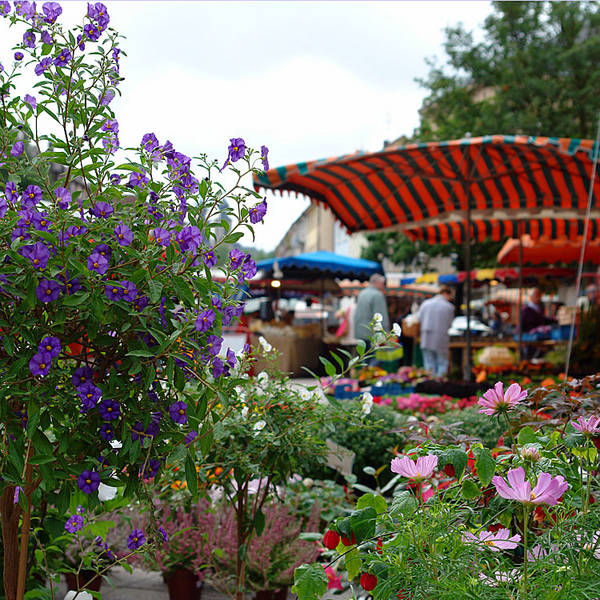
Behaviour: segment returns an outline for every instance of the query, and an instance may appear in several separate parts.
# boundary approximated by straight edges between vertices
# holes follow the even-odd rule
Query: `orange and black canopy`
[[[475,237],[481,237],[487,226],[498,239],[517,233],[514,222],[524,219],[538,220],[530,227],[545,230],[557,225],[577,232],[585,213],[592,168],[593,141],[564,138],[493,135],[459,140],[388,147],[378,152],[355,154],[276,168],[254,177],[255,188],[297,192],[328,206],[350,232],[384,229],[408,229],[434,227],[423,235],[428,239],[453,235],[452,230],[434,229],[454,221],[457,232],[469,201],[473,223],[480,221]],[[600,178],[596,178],[593,193],[593,218],[599,219]]]

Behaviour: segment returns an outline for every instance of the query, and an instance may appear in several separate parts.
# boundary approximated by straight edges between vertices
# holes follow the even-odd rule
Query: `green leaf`
[[[325,369],[327,375],[331,377],[335,376],[336,372],[335,366],[327,359],[321,356],[319,356],[319,360],[323,365]]]
[[[356,346],[356,350],[358,355],[361,356],[365,353],[366,345],[365,341],[363,340],[358,340]]]
[[[89,292],[84,292],[80,293],[78,292],[72,295],[63,297],[62,302],[64,306],[77,306],[85,302],[89,298],[90,294]]]
[[[362,564],[362,560],[359,553],[358,549],[354,546],[344,557],[345,561],[345,565],[349,581],[353,579],[361,572]]]
[[[304,564],[294,570],[294,584],[290,590],[298,596],[298,600],[317,600],[327,592],[328,579],[326,574],[322,565],[317,563],[309,565]]]
[[[197,496],[198,487],[197,474],[194,461],[189,453],[186,457],[184,466],[187,485],[190,492],[194,498]]]
[[[461,492],[462,496],[466,499],[472,499],[477,497],[481,494],[481,490],[479,488],[476,483],[469,479],[465,479],[462,484],[461,488]]]
[[[488,487],[495,472],[496,463],[488,448],[484,448],[478,450],[475,465],[478,477],[483,487]]]
[[[264,530],[265,524],[265,515],[259,508],[255,514],[254,521],[254,528],[259,538]]]
[[[148,281],[149,292],[149,296],[152,303],[156,303],[160,299],[163,285],[162,287],[162,282],[152,279]]]
[[[450,448],[445,451],[440,457],[444,460],[444,464],[450,463],[454,468],[456,477],[459,481],[467,465],[468,458],[467,454],[463,451],[459,449],[455,448]]]
[[[189,286],[186,281],[182,278],[177,276],[173,276],[172,281],[175,292],[179,300],[189,305],[194,305],[195,301],[194,296]]]
[[[357,542],[361,542],[374,536],[376,527],[377,512],[375,508],[369,505],[368,507],[357,510],[350,517],[350,522],[352,531],[356,538]]]
[[[538,442],[537,436],[533,430],[530,426],[526,426],[519,431],[517,438],[518,443],[522,445],[530,443],[534,443]]]
[[[152,357],[154,356],[154,352],[150,350],[140,349],[136,349],[138,350],[132,350],[128,352],[126,356],[141,357]]]
[[[404,516],[413,514],[416,510],[417,506],[416,500],[409,490],[405,490],[394,496],[390,511],[391,516],[396,517]]]
[[[370,493],[367,493],[360,497],[356,505],[357,509],[360,509],[368,507],[373,507],[378,514],[384,514],[387,510],[387,503],[383,497],[379,495],[375,495]]]

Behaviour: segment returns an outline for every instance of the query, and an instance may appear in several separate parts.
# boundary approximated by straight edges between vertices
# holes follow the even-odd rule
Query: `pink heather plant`
[[[485,407],[478,411],[488,415],[494,415],[514,408],[519,402],[527,397],[527,391],[522,389],[518,384],[514,383],[509,386],[505,393],[503,390],[503,382],[497,382],[494,387],[485,392],[482,397],[478,402],[479,406]]]
[[[593,416],[588,417],[587,419],[583,416],[579,416],[576,420],[571,422],[572,426],[583,434],[589,436],[594,435],[598,433],[598,426],[600,423],[600,418]]]
[[[548,473],[543,472],[539,474],[536,487],[532,490],[530,482],[525,480],[525,473],[522,466],[508,471],[507,476],[509,484],[501,477],[495,475],[492,479],[492,482],[495,486],[500,496],[506,499],[513,500],[528,504],[541,504],[556,505],[561,497],[569,486],[562,476],[553,477]]]
[[[434,472],[438,463],[438,457],[434,455],[426,455],[417,459],[416,464],[409,456],[395,457],[391,462],[391,468],[392,472],[399,474],[404,477],[417,481],[429,478]]]
[[[508,529],[502,528],[495,533],[488,531],[481,531],[478,536],[476,536],[469,532],[464,533],[462,537],[462,541],[468,543],[475,543],[479,544],[481,548],[486,547],[492,551],[498,552],[501,550],[513,549],[517,547],[518,543],[521,539],[521,536],[517,534],[511,537]]]

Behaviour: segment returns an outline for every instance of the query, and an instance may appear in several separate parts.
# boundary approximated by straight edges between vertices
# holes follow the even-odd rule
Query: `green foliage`
[[[505,424],[501,423],[495,418],[479,413],[479,406],[475,405],[464,409],[452,411],[439,415],[436,423],[432,425],[432,429],[439,432],[441,426],[452,426],[452,430],[456,432],[460,431],[481,442],[489,449],[496,447],[498,439],[504,432],[506,428]]]

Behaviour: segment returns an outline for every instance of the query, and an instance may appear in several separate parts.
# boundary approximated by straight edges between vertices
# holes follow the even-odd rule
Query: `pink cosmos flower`
[[[593,435],[597,433],[598,427],[600,423],[600,418],[593,416],[588,417],[587,419],[583,416],[579,416],[576,420],[571,422],[572,426],[583,434],[586,435]]]
[[[503,528],[497,531],[496,533],[488,531],[481,531],[478,537],[469,532],[465,532],[462,537],[462,541],[468,543],[476,543],[481,545],[481,547],[486,546],[491,550],[497,552],[501,550],[513,549],[516,548],[521,539],[521,536],[517,534],[511,537],[508,529]]]
[[[525,473],[522,467],[515,468],[507,472],[508,485],[502,477],[496,476],[492,477],[492,482],[495,486],[500,496],[507,499],[530,504],[541,504],[556,505],[561,497],[569,486],[562,476],[553,477],[548,473],[542,472],[538,477],[537,484],[532,491],[530,481],[525,481]]]
[[[483,413],[489,415],[493,415],[503,411],[512,409],[522,400],[527,397],[527,391],[522,389],[518,384],[514,383],[509,386],[505,393],[503,390],[503,382],[497,382],[494,387],[485,392],[482,397],[477,403],[484,408],[480,409],[478,413]]]
[[[417,458],[416,464],[409,456],[395,457],[391,462],[391,471],[413,480],[419,481],[430,477],[436,469],[438,461],[438,457],[434,455],[427,455]]]

